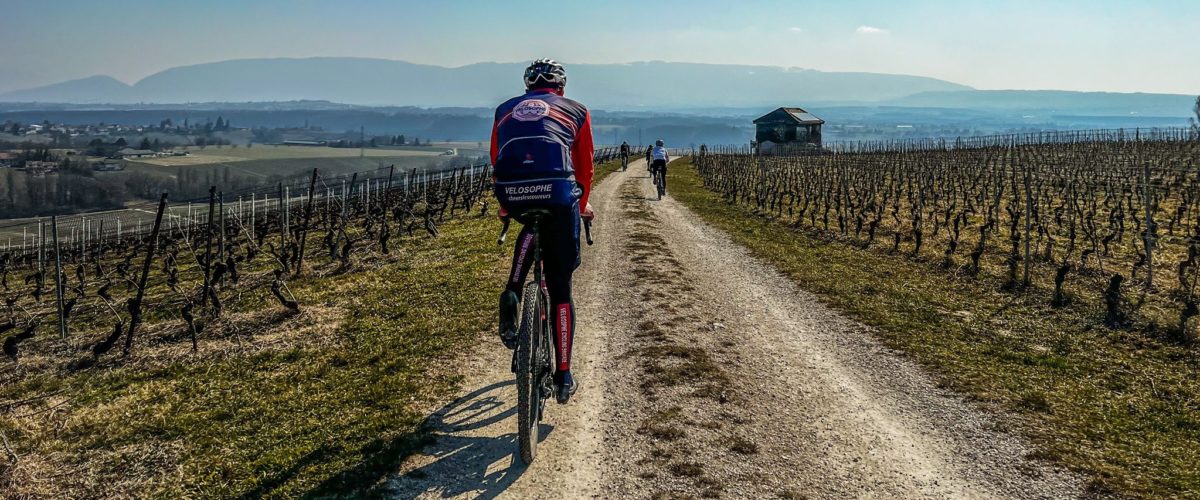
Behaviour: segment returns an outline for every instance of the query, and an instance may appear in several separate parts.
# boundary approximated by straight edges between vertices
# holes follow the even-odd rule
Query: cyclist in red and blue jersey
[[[588,201],[593,173],[593,143],[590,114],[586,106],[563,96],[566,80],[565,68],[553,60],[541,59],[529,65],[524,74],[526,93],[505,101],[496,110],[490,150],[495,179],[495,193],[500,204],[500,218],[512,217],[523,223],[522,213],[532,209],[545,210],[551,214],[541,220],[539,240],[541,244],[544,273],[554,319],[553,339],[558,359],[555,376],[556,398],[559,403],[566,403],[579,386],[571,373],[571,353],[575,330],[575,316],[571,293],[571,275],[580,262],[580,219],[594,217]],[[509,281],[500,297],[500,336],[506,346],[512,350],[516,344],[518,306],[526,276],[533,264],[530,260],[534,235],[527,224],[517,239]]]

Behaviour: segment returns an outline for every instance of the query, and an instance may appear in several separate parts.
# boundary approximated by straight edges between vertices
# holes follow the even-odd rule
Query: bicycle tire
[[[536,282],[532,282],[526,285],[523,296],[521,323],[518,330],[517,363],[517,372],[516,377],[518,398],[517,403],[518,442],[521,459],[527,464],[532,464],[536,456],[536,450],[539,437],[539,407],[541,400],[539,384],[541,376],[538,364],[538,353],[541,318],[537,309],[540,296],[540,291]]]

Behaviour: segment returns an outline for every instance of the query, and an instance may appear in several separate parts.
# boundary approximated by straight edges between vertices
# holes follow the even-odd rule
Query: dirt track
[[[997,432],[992,418],[935,385],[917,367],[874,342],[867,327],[842,317],[734,244],[669,197],[654,201],[643,161],[607,178],[594,192],[596,246],[586,249],[575,279],[578,325],[574,370],[583,387],[568,406],[550,405],[535,465],[523,467],[515,453],[515,395],[507,352],[496,340],[481,347],[465,371],[464,395],[433,414],[437,442],[407,461],[388,486],[397,498],[646,498],[665,493],[665,497],[792,498],[894,497],[903,498],[1061,498],[1078,496],[1082,479],[1024,458],[1030,450],[1019,439]]]

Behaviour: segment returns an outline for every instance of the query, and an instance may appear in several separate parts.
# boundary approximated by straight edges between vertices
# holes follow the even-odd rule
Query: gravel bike
[[[658,200],[661,200],[665,193],[665,183],[666,167],[665,164],[660,167],[652,167],[652,180],[657,192]]]
[[[539,439],[539,426],[548,400],[555,392],[553,377],[557,364],[551,336],[553,329],[553,319],[549,312],[551,308],[550,300],[544,277],[541,256],[540,227],[542,220],[551,213],[545,210],[532,210],[524,213],[522,218],[533,228],[533,280],[525,285],[522,297],[521,314],[513,366],[516,379],[517,395],[518,444],[521,458],[525,464],[531,464],[534,460]],[[507,235],[511,218],[506,218],[498,242],[503,245]],[[591,222],[584,218],[584,228],[588,245],[592,245]]]

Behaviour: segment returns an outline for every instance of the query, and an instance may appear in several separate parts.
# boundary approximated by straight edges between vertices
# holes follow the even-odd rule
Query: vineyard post
[[[383,195],[385,201],[392,190],[394,171],[395,166],[393,164],[389,166],[389,174],[387,183]]]
[[[389,210],[390,212],[390,199],[395,167],[394,164],[389,166],[389,173],[387,182],[380,199],[382,213],[383,211],[382,221],[385,226],[387,225]]]
[[[212,230],[214,223],[215,198],[216,190],[216,186],[210,186],[209,193],[210,197],[207,229],[205,233],[205,248],[203,268],[203,287],[201,299],[201,305],[203,306],[207,303],[207,299],[211,285],[212,237]]]
[[[223,195],[221,191],[218,195],[220,209],[219,222],[219,242],[218,259],[223,260],[225,256],[226,252],[225,236],[226,230],[225,211]]]
[[[300,242],[296,264],[295,276],[300,276],[303,268],[303,261],[308,231],[313,210],[315,188],[315,184],[318,176],[318,169],[314,168],[311,176],[307,204],[305,210],[305,215],[300,238]]]
[[[278,200],[279,208],[280,236],[280,252],[284,252],[284,247],[287,242],[286,234],[287,230],[284,217],[285,212],[284,203],[284,192],[282,183],[279,183],[277,187],[279,202]]]
[[[341,203],[341,213],[339,223],[339,230],[335,240],[335,247],[340,245],[342,235],[347,221],[348,213],[348,202],[350,199],[351,193],[346,188],[345,180],[343,180],[343,189]],[[358,172],[353,173],[349,186],[351,190],[357,181]]]
[[[132,343],[136,328],[141,324],[141,306],[144,299],[146,284],[152,261],[157,247],[162,218],[167,205],[168,195],[164,192],[161,196],[155,220],[147,246],[147,253],[142,268],[138,284],[138,290],[130,311],[131,317],[123,353],[127,355],[131,352]]]
[[[1031,220],[1033,208],[1033,204],[1031,188],[1031,169],[1028,162],[1024,162],[1024,186],[1026,197],[1024,221],[1025,221],[1024,232],[1024,259],[1022,284],[1025,286],[1030,286],[1030,244]]]
[[[59,242],[56,216],[51,216],[51,222],[52,234],[54,246],[55,260],[55,289],[57,301],[57,311],[59,323],[60,336],[65,339],[67,335],[67,327],[65,317],[63,294],[60,247]]]
[[[1153,286],[1153,242],[1151,198],[1152,194],[1150,182],[1151,175],[1149,162],[1145,162],[1143,165],[1144,200],[1145,224],[1144,242],[1147,262],[1147,278],[1145,288],[1147,292],[1151,291]]]
[[[283,188],[283,193],[281,197],[282,203],[282,217],[285,234],[290,227],[290,207],[292,199],[290,195],[290,186],[288,186]]]
[[[38,268],[39,272],[44,272],[45,266],[45,231],[44,222],[39,219],[38,224],[38,233],[37,237],[38,251]]]

